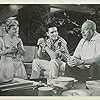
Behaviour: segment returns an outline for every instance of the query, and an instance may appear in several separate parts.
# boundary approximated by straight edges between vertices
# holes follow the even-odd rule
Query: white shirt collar
[[[90,41],[94,41],[98,39],[97,38],[99,34],[98,32],[95,32],[93,36]]]
[[[98,32],[95,32],[93,36],[89,42],[92,41],[98,40],[97,39],[98,35],[100,35]],[[85,41],[88,41],[86,40],[82,39]]]

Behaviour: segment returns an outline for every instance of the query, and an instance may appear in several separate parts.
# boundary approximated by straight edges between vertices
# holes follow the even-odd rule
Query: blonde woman
[[[0,57],[2,58],[1,61],[3,62],[1,68],[3,65],[5,69],[4,72],[1,73],[4,74],[4,73],[7,75],[5,75],[8,79],[10,78],[6,76],[16,77],[20,78],[27,79],[26,69],[25,71],[25,69],[22,61],[25,54],[25,50],[24,50],[22,41],[18,36],[19,29],[18,22],[17,20],[13,19],[13,17],[12,17],[8,19],[7,19],[5,24],[5,28],[7,35],[6,33],[3,37],[2,50],[2,52],[4,52],[3,56]],[[11,73],[6,73],[5,70],[9,72]],[[7,65],[7,70],[6,68]],[[11,71],[8,71],[9,70]]]
[[[5,50],[4,47],[3,35],[2,31],[3,33],[2,28],[2,26],[0,26],[0,83],[5,82],[7,82],[13,79],[13,65],[11,61],[10,63],[10,58],[7,57],[6,59],[6,55],[8,51],[9,50]],[[9,60],[8,61],[8,59],[9,59]]]

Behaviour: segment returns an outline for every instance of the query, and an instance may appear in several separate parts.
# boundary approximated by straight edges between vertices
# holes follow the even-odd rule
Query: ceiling
[[[90,10],[92,11],[94,9],[100,9],[100,4],[49,4],[50,7],[59,8],[63,10],[76,11],[78,12],[89,13],[88,8],[94,8]],[[9,5],[11,4],[0,4],[0,12],[2,10]],[[32,4],[31,3],[31,5],[32,5]]]
[[[86,13],[93,14],[97,11],[95,10],[100,10],[100,4],[50,4],[50,7],[54,8],[58,8],[62,10],[65,10],[72,11]]]
[[[10,4],[0,4],[0,12],[2,10]]]
[[[94,14],[95,14],[98,9],[99,14],[100,12],[100,4],[43,4],[49,6],[50,8],[54,8],[56,9],[51,9],[52,11],[57,12],[57,9],[59,12],[59,9],[64,10],[72,11],[85,13]],[[8,17],[8,13],[10,13],[10,12],[7,7],[9,6],[13,8],[11,9],[16,9],[13,11],[14,15],[16,10],[18,12],[19,9],[27,5],[31,5],[35,6],[32,4],[0,4],[0,21],[4,20]],[[39,3],[38,5],[40,5]],[[42,3],[41,5],[43,5]],[[16,7],[17,5],[17,9]]]

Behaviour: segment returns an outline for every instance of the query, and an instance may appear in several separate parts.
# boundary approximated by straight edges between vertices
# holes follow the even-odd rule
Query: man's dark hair
[[[52,27],[56,27],[57,26],[53,23],[50,23],[46,25],[46,30],[48,33],[48,29]]]

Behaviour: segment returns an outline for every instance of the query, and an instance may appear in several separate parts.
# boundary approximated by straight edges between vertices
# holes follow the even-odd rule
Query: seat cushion
[[[33,61],[33,58],[34,60],[37,56],[37,52],[38,48],[35,46],[24,46],[26,54],[26,58],[25,58],[24,62],[29,62],[29,63]]]

